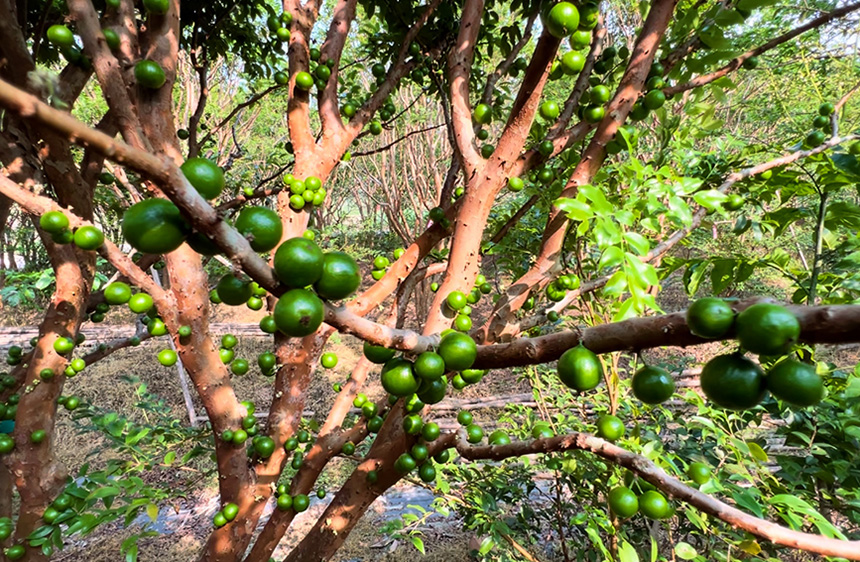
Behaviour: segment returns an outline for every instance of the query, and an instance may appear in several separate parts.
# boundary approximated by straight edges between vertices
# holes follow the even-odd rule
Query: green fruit
[[[446,298],[446,303],[450,309],[454,311],[458,311],[465,307],[467,303],[465,295],[460,291],[455,290],[450,293]]]
[[[293,506],[293,498],[289,494],[285,493],[278,496],[277,501],[277,508],[281,511],[286,511],[290,510]]]
[[[303,91],[309,91],[313,87],[314,83],[314,78],[310,73],[302,71],[297,73],[295,79],[296,88]]]
[[[574,4],[570,2],[559,2],[553,6],[547,13],[544,19],[544,24],[551,35],[560,39],[569,36],[576,31],[580,23],[580,16],[579,12]]]
[[[436,353],[428,351],[420,354],[416,359],[413,368],[414,372],[421,378],[425,380],[434,380],[443,376],[446,371],[445,362],[443,358]]]
[[[551,121],[555,121],[560,116],[561,109],[557,102],[553,101],[547,101],[540,105],[539,112],[541,117],[546,120]]]
[[[577,30],[570,36],[569,41],[570,47],[575,51],[579,51],[588,47],[591,43],[592,33],[588,30]],[[583,66],[584,64],[584,55],[580,54],[583,58]],[[580,66],[580,69],[575,72],[578,73],[582,69]]]
[[[64,25],[57,24],[49,27],[46,34],[49,42],[59,47],[63,47],[68,48],[74,46],[74,35],[69,28]]]
[[[265,459],[270,457],[274,451],[276,447],[274,440],[268,436],[264,436],[254,440],[253,445],[255,451],[259,457]]]
[[[587,122],[592,124],[597,123],[603,119],[605,115],[605,109],[603,106],[595,105],[590,105],[592,106],[587,106],[583,112],[583,117]]]
[[[370,433],[376,433],[382,428],[384,421],[382,417],[377,415],[367,421],[367,428]]]
[[[442,401],[446,395],[448,380],[444,377],[440,377],[430,380],[421,380],[419,384],[417,395],[421,402],[428,404],[436,404]]]
[[[164,71],[158,62],[147,60],[143,60],[135,65],[134,74],[136,82],[143,88],[152,89],[159,89],[166,83],[166,77]]]
[[[766,381],[760,367],[747,358],[739,354],[729,354],[716,357],[710,360],[703,369],[700,378],[702,390],[711,401],[724,408],[736,410],[742,410],[754,407],[764,399],[766,391]]]
[[[292,288],[301,288],[316,283],[323,275],[324,255],[316,243],[303,237],[297,237],[287,240],[279,246],[275,254],[273,262],[275,272],[281,282]]]
[[[225,178],[222,169],[213,162],[205,158],[199,157],[194,157],[185,161],[181,167],[181,170],[188,181],[204,198],[210,200],[219,196],[225,187]]]
[[[177,353],[171,349],[164,349],[159,352],[157,357],[160,364],[167,367],[173,366],[177,363],[178,359]]]
[[[636,514],[639,510],[639,499],[634,492],[624,486],[620,486],[612,489],[608,495],[608,502],[611,511],[621,519],[626,519]]]
[[[327,252],[324,256],[322,277],[313,285],[321,298],[332,300],[342,299],[352,294],[359,286],[361,282],[361,275],[357,263],[348,255],[341,252]]]
[[[467,426],[471,424],[473,420],[473,416],[469,411],[465,410],[460,410],[462,411],[458,412],[457,419],[458,423],[464,426]]]
[[[724,337],[731,329],[735,320],[735,314],[730,305],[725,300],[713,297],[706,297],[696,301],[687,309],[686,320],[691,333],[702,338],[713,339]]]
[[[416,461],[421,462],[425,460],[429,457],[429,451],[426,445],[422,443],[417,443],[410,449],[410,454]]]
[[[86,225],[75,230],[73,240],[76,246],[84,250],[91,251],[95,251],[103,245],[104,241],[104,235],[97,227]]]
[[[113,282],[104,288],[104,297],[106,302],[110,305],[118,305],[128,303],[132,296],[130,287],[126,283],[120,282]]]
[[[835,105],[829,102],[825,102],[820,105],[818,111],[820,116],[831,116],[835,111]]]
[[[338,363],[338,356],[334,353],[328,352],[321,355],[320,362],[323,367],[327,369],[333,369]]]
[[[129,298],[128,306],[131,311],[138,314],[143,314],[149,312],[153,307],[153,302],[152,297],[145,293],[138,293]]]
[[[441,433],[439,425],[433,422],[429,422],[431,423],[424,424],[422,428],[421,433],[423,439],[428,442],[433,441],[439,437]]]
[[[242,209],[236,218],[235,227],[242,235],[248,239],[252,249],[258,252],[266,252],[276,247],[282,238],[283,232],[281,220],[277,213],[267,208],[254,206]]]
[[[64,337],[58,337],[54,342],[53,347],[56,353],[61,355],[65,355],[72,352],[75,346],[74,342],[68,338]]]
[[[436,478],[436,469],[432,464],[428,462],[421,465],[419,469],[419,477],[423,482],[427,483],[434,482]]]
[[[492,111],[491,107],[485,104],[479,104],[474,108],[473,113],[473,120],[477,123],[481,125],[489,125],[492,121]]]
[[[775,397],[798,407],[806,407],[818,403],[824,395],[824,387],[822,378],[817,374],[814,366],[791,359],[785,359],[777,364],[768,371],[766,380],[767,388]]]
[[[142,201],[133,205],[124,213],[122,221],[122,232],[129,244],[140,252],[154,254],[162,254],[170,252],[178,248],[191,232],[189,225],[182,217],[178,209],[172,202],[158,198],[153,198]]]
[[[222,512],[224,516],[227,521],[233,521],[236,517],[238,515],[239,509],[238,505],[234,503],[228,503],[223,506]]]
[[[228,523],[226,518],[223,513],[219,511],[213,518],[213,525],[217,528],[222,527]]]
[[[231,273],[227,273],[221,278],[216,286],[216,290],[221,301],[225,304],[233,306],[237,306],[246,303],[248,299],[252,296],[252,290],[249,281],[244,280]]]
[[[824,143],[827,137],[826,133],[824,131],[816,130],[808,134],[805,140],[805,144],[809,147],[813,148],[819,146]]]
[[[759,65],[759,61],[758,57],[753,56],[746,59],[742,62],[742,68],[750,70],[755,69]]]
[[[234,445],[241,445],[247,441],[248,435],[247,431],[244,429],[238,429],[233,432],[232,441]]]
[[[645,96],[643,100],[643,104],[650,110],[654,110],[658,109],[663,106],[666,100],[665,94],[660,90],[653,90],[648,92]]]
[[[673,511],[669,503],[661,493],[654,490],[650,490],[639,496],[639,509],[644,516],[650,519],[665,519],[672,516]]]
[[[47,434],[46,430],[40,429],[32,432],[30,436],[30,441],[34,444],[39,444],[43,442],[46,438]]]
[[[12,560],[18,560],[24,557],[26,553],[25,545],[17,544],[10,547],[2,549],[7,559]]]
[[[631,385],[634,395],[641,401],[648,404],[658,404],[664,402],[670,398],[674,392],[675,388],[675,382],[673,377],[666,371],[657,367],[647,366],[638,370],[632,378]]]
[[[599,84],[593,87],[592,87],[589,93],[589,97],[592,104],[598,105],[602,105],[606,103],[610,100],[611,96],[611,92],[609,88],[601,84]]]
[[[625,426],[621,419],[613,415],[607,414],[600,417],[597,421],[597,435],[608,441],[613,442],[621,438],[625,432]]]
[[[50,234],[57,234],[69,228],[70,223],[68,218],[62,211],[48,211],[41,215],[39,222],[41,228]]]
[[[593,389],[603,380],[603,369],[599,358],[581,344],[568,350],[559,359],[557,369],[559,377],[564,384],[570,388],[581,392]]]
[[[473,423],[466,426],[467,440],[470,443],[475,444],[481,442],[483,439],[484,433],[482,428],[478,425]]]
[[[163,15],[167,13],[170,4],[169,0],[143,0],[143,4],[146,11],[151,14],[159,15]]]
[[[292,289],[280,297],[272,313],[279,330],[286,335],[293,337],[303,337],[315,332],[321,324],[324,316],[324,304],[313,292],[303,289]]]
[[[403,453],[395,462],[395,469],[399,472],[403,474],[407,474],[413,470],[417,467],[417,463],[415,459],[408,453]]]
[[[688,478],[698,485],[703,485],[711,479],[711,474],[710,467],[703,463],[695,462],[690,464],[686,471],[686,474]]]
[[[489,159],[495,151],[495,147],[490,144],[483,144],[480,149],[481,154],[484,159]]]
[[[495,446],[501,446],[510,444],[511,442],[510,436],[503,430],[495,430],[489,435],[488,440],[488,444]]]
[[[796,316],[787,309],[779,305],[767,303],[760,303],[747,308],[738,315],[735,323],[737,336],[739,342],[743,348],[753,353],[761,355],[780,355],[788,352],[800,336],[800,324]]]
[[[438,349],[438,353],[442,358],[445,363],[446,371],[460,371],[470,368],[474,362],[477,356],[477,347],[473,339],[465,334],[455,332],[448,334],[442,338]]]
[[[368,342],[364,342],[363,347],[363,354],[369,361],[375,364],[385,364],[395,356],[397,350],[390,349],[380,346],[376,346]]]
[[[386,363],[383,367],[381,375],[381,380],[383,388],[390,394],[401,397],[409,395],[414,393],[418,390],[419,384],[415,378],[412,369],[412,364],[407,360],[400,358],[395,358]]]
[[[246,359],[237,359],[231,363],[231,372],[237,376],[241,376],[247,373],[249,369],[249,365]]]
[[[350,442],[347,442],[342,445],[341,453],[348,456],[354,454],[356,448],[354,443]]]

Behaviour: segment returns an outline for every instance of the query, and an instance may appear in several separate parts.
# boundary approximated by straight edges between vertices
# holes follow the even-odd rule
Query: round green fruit
[[[375,364],[385,364],[395,356],[396,350],[386,348],[382,346],[376,346],[368,342],[364,342],[363,347],[363,354],[369,361]]]
[[[185,161],[181,167],[181,170],[188,181],[203,197],[210,200],[219,196],[225,187],[225,178],[222,169],[212,161],[202,157],[194,157]]]
[[[551,35],[557,38],[562,38],[567,37],[576,31],[580,23],[580,16],[579,12],[574,4],[570,2],[558,2],[547,12],[544,20],[544,24]]]
[[[465,334],[455,332],[448,334],[442,338],[438,349],[438,353],[442,358],[448,371],[460,371],[470,368],[474,362],[477,356],[477,347],[473,339]]]
[[[711,471],[709,466],[703,463],[695,462],[690,464],[686,471],[686,474],[688,478],[698,485],[703,485],[711,479]]]
[[[625,432],[625,426],[621,419],[611,414],[606,414],[597,419],[597,435],[608,441],[613,442],[621,438]]]
[[[315,284],[323,275],[324,253],[314,241],[301,237],[288,239],[278,247],[273,260],[275,272],[281,282],[291,288],[300,288]]]
[[[159,89],[166,83],[166,76],[160,64],[154,61],[144,60],[136,64],[134,70],[135,81],[142,87],[149,89]]]
[[[603,368],[598,356],[580,344],[573,348],[567,350],[559,359],[557,369],[559,377],[564,384],[572,389],[582,392],[596,388],[603,378]]]
[[[266,252],[276,247],[282,238],[283,230],[281,219],[275,211],[264,207],[253,206],[242,209],[236,218],[235,227],[242,235],[248,239],[252,249],[257,252]]]
[[[216,290],[221,301],[225,304],[232,306],[237,306],[246,303],[252,295],[252,290],[249,281],[241,279],[232,273],[228,273],[223,276],[216,285]]]
[[[639,509],[644,516],[651,519],[665,519],[671,517],[673,511],[671,506],[663,494],[654,490],[650,490],[639,496]]]
[[[777,364],[768,371],[766,381],[768,390],[777,398],[795,406],[802,407],[812,406],[820,401],[824,394],[824,386],[822,378],[817,374],[814,366],[791,359],[785,359]]]
[[[610,510],[617,516],[622,519],[626,519],[636,514],[639,510],[639,499],[633,491],[623,485],[612,489],[608,495],[608,501]]]
[[[70,223],[68,218],[62,211],[50,211],[43,213],[40,217],[39,224],[41,228],[50,234],[57,234],[69,228]]]
[[[58,24],[49,27],[46,34],[49,42],[59,47],[63,47],[68,48],[74,46],[74,35],[70,29],[64,25]]]
[[[736,353],[718,356],[710,360],[704,367],[700,376],[701,389],[711,401],[724,408],[735,410],[742,410],[754,407],[764,399],[766,391],[766,383],[764,375],[760,367],[744,356]]]
[[[742,311],[737,317],[735,323],[738,340],[743,348],[753,353],[761,355],[780,355],[788,352],[800,336],[800,324],[796,316],[786,308],[779,305],[768,303],[758,303]]]
[[[103,245],[104,241],[104,235],[97,227],[86,225],[75,230],[73,240],[76,246],[84,250],[91,251],[95,251]]]
[[[399,358],[395,358],[386,363],[383,367],[381,375],[381,380],[383,388],[390,394],[400,397],[407,396],[416,392],[419,387],[419,383],[416,379],[412,370],[412,365],[409,361]]]
[[[179,247],[191,232],[189,225],[182,217],[177,207],[170,201],[158,198],[154,198],[139,202],[131,206],[124,214],[122,220],[122,232],[127,242],[138,251],[151,254],[164,254],[172,251]]]
[[[292,337],[303,337],[315,332],[321,324],[324,316],[324,306],[321,300],[313,292],[303,289],[292,289],[281,296],[276,305],[273,314],[276,324],[281,332]]]
[[[686,320],[691,333],[702,338],[713,339],[724,337],[731,329],[735,320],[735,314],[728,302],[722,299],[711,297],[706,297],[697,300],[687,309]]]
[[[641,401],[648,404],[659,404],[669,399],[675,391],[675,382],[671,374],[663,369],[651,366],[647,366],[638,370],[632,378],[631,385],[634,396]]]
[[[358,266],[353,258],[343,252],[329,252],[324,254],[322,277],[313,285],[321,298],[331,300],[339,300],[351,295],[359,286],[361,282],[361,275]]]

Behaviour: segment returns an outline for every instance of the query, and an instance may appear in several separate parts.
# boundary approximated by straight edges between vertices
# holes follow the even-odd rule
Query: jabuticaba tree
[[[54,458],[53,431],[60,403],[72,411],[80,400],[62,395],[64,380],[79,371],[74,352],[81,324],[100,321],[111,306],[126,306],[147,319],[150,337],[170,338],[175,349],[158,354],[166,366],[181,360],[210,422],[222,505],[200,561],[268,561],[331,458],[362,453],[353,471],[287,561],[331,560],[372,502],[413,470],[429,483],[452,449],[468,460],[581,449],[627,468],[659,490],[637,499],[624,488],[609,494],[610,507],[623,520],[635,499],[648,517],[667,517],[665,494],[774,544],[860,561],[860,544],[793,530],[752,516],[699,491],[638,456],[594,435],[537,433],[533,441],[513,441],[495,432],[488,443],[479,426],[468,423],[461,432],[437,431],[432,404],[482,377],[485,369],[558,362],[558,375],[568,387],[585,392],[604,380],[598,354],[738,339],[744,351],[769,357],[790,354],[794,345],[860,342],[860,305],[816,305],[814,282],[804,307],[710,299],[684,313],[659,315],[650,288],[659,285],[655,265],[713,215],[742,206],[732,191],[746,182],[764,182],[795,165],[837,162],[840,174],[857,183],[857,135],[844,130],[853,83],[821,106],[813,133],[761,152],[770,155],[720,169],[711,181],[685,182],[656,193],[635,215],[649,223],[608,221],[606,208],[624,186],[600,175],[610,161],[634,154],[656,121],[693,119],[706,87],[718,84],[724,106],[732,78],[767,65],[769,55],[798,39],[855,21],[860,4],[825,2],[813,9],[745,0],[718,3],[660,0],[631,7],[611,2],[455,1],[403,2],[285,0],[281,8],[262,2],[99,1],[27,2],[0,0],[0,105],[2,111],[0,196],[30,216],[59,280],[31,350],[15,350],[2,397],[16,430],[0,442],[3,454],[0,512],[6,559],[46,560],[65,538],[85,529],[78,515],[97,499],[63,493],[70,470]],[[409,83],[438,102],[451,152],[440,201],[430,212],[427,228],[391,260],[375,263],[374,282],[359,291],[364,274],[354,260],[334,247],[323,252],[308,227],[315,211],[342,195],[329,180],[357,142],[368,142],[409,112],[392,104],[392,94]],[[288,126],[290,162],[275,185],[234,186],[211,152],[211,139],[243,110],[276,95]],[[766,379],[757,363],[732,353],[705,367],[701,386],[716,406],[751,408],[768,392],[803,407],[821,396],[820,378],[804,364],[785,358]],[[213,307],[245,304],[270,310],[261,325],[274,350],[259,362],[275,387],[271,404],[241,403],[230,381],[248,365],[228,365],[208,329]],[[494,206],[510,190],[525,206],[493,240],[494,244],[534,206],[545,226],[534,259],[512,280],[498,280],[503,292],[483,318],[469,316],[481,296],[497,289],[480,272]],[[366,351],[311,440],[301,423],[308,388],[329,337],[339,331],[364,340]],[[205,124],[213,62],[229,56],[243,61],[243,73],[256,90],[221,122]],[[608,289],[623,303],[614,323],[566,330],[555,319],[589,294]],[[675,390],[671,376],[653,367],[634,376],[633,391],[643,402],[661,402]],[[417,284],[440,274],[430,313],[410,326],[402,313]],[[187,124],[177,121],[179,59],[190,61],[199,82]],[[119,213],[94,212],[94,195],[104,182],[129,200]],[[587,271],[565,244],[574,235],[604,256],[601,268]],[[83,91],[99,92],[101,114],[87,124],[73,114]],[[221,254],[233,268],[210,289],[203,258]],[[378,376],[390,399],[362,404],[362,386]],[[93,293],[97,254],[118,279]],[[86,357],[92,363],[139,341],[131,337]],[[289,486],[276,486],[287,465],[298,470]],[[166,283],[156,282],[147,270],[161,260]],[[346,427],[353,404],[363,407],[364,416]],[[427,260],[439,246],[449,249],[444,262]],[[103,171],[106,160],[126,178],[122,181]],[[122,236],[103,236],[108,220]],[[547,306],[528,317],[536,298]],[[255,423],[254,407],[269,414]],[[267,503],[278,507],[262,522]],[[525,337],[542,325],[548,334]]]

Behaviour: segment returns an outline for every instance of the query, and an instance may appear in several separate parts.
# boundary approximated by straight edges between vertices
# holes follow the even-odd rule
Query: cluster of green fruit
[[[413,445],[409,451],[403,453],[395,460],[394,467],[397,472],[406,475],[417,468],[419,477],[423,482],[430,483],[436,480],[436,469],[429,454],[429,444],[440,436],[441,432],[439,426],[434,422],[424,423],[416,412],[405,417],[403,424],[404,430],[411,435],[420,436],[420,440]],[[450,460],[450,451],[446,449],[435,454],[432,458],[436,463],[442,464]],[[367,476],[368,481],[375,482],[377,477],[375,471],[371,471]]]
[[[241,427],[234,429],[228,429],[223,431],[220,436],[221,440],[226,443],[231,443],[235,446],[244,446],[250,436],[252,439],[251,443],[252,445],[248,450],[248,454],[251,458],[255,456],[261,459],[267,459],[273,454],[276,447],[274,440],[267,436],[260,434],[260,431],[255,414],[255,405],[249,401],[244,401],[241,403],[246,410],[246,414],[241,421]]]
[[[607,498],[611,512],[623,520],[629,518],[640,512],[647,518],[657,520],[671,518],[674,514],[674,507],[653,485],[641,479],[634,478],[633,473],[627,472],[624,478],[624,485],[615,487],[608,493]],[[694,484],[700,486],[708,482],[711,478],[711,470],[706,464],[699,462],[693,462],[687,468],[686,475]],[[636,488],[641,492],[638,496],[632,488]]]
[[[327,193],[323,186],[322,182],[318,177],[310,176],[302,180],[298,180],[291,174],[285,174],[283,177],[283,182],[288,188],[291,194],[289,199],[291,208],[297,211],[307,207],[320,206],[324,204]]]
[[[831,120],[835,111],[835,105],[829,102],[825,102],[820,105],[818,109],[818,114],[813,120],[813,126],[814,130],[807,135],[804,141],[804,145],[809,148],[814,148],[823,144],[832,133],[832,125]]]
[[[77,228],[73,231],[70,228],[70,223],[68,218],[60,211],[47,211],[40,216],[40,227],[51,236],[54,243],[59,244],[66,244],[73,243],[82,250],[91,251],[97,250],[104,244],[104,235],[98,228],[88,225]]]
[[[783,306],[767,303],[755,304],[736,315],[730,304],[722,299],[709,297],[697,300],[687,311],[687,324],[692,334],[707,339],[720,339],[734,333],[742,349],[765,357],[768,362],[774,363],[766,376],[761,367],[739,352],[719,356],[712,359],[704,366],[700,377],[701,387],[707,398],[722,408],[738,410],[748,409],[758,405],[769,391],[777,398],[793,405],[803,407],[815,404],[823,397],[824,383],[813,366],[782,356],[788,353],[800,335],[800,325],[796,316]],[[599,357],[581,343],[563,353],[558,362],[557,370],[560,380],[571,389],[583,392],[596,388],[603,378],[603,369]],[[645,366],[633,374],[631,388],[635,397],[646,404],[662,404],[673,395],[675,388],[674,378],[666,370],[653,366]]]
[[[824,385],[814,366],[786,357],[800,337],[801,327],[796,316],[784,306],[768,303],[754,304],[737,314],[725,300],[710,297],[697,300],[687,311],[687,324],[692,334],[708,339],[719,339],[734,333],[742,350],[762,356],[765,362],[772,364],[766,375],[760,366],[739,352],[719,356],[712,359],[704,366],[700,378],[702,390],[711,401],[724,408],[736,410],[749,409],[761,403],[768,391],[777,398],[798,407],[811,406],[820,401],[824,393]]]
[[[276,276],[289,290],[279,298],[272,315],[264,318],[260,324],[261,330],[267,333],[273,333],[278,330],[291,337],[303,337],[315,332],[325,318],[323,300],[340,300],[353,294],[360,284],[361,278],[359,267],[349,255],[341,252],[323,252],[315,242],[303,236],[287,240],[279,246],[274,256],[273,263]],[[229,303],[223,296],[221,280],[216,290],[218,297],[227,304],[246,302],[251,296],[251,283],[237,278],[229,273],[222,281],[231,287]],[[236,281],[224,281],[228,276]]]
[[[387,257],[381,255],[374,258],[372,265],[371,276],[373,279],[377,281],[383,278],[387,270],[391,264],[391,260]],[[405,249],[401,248],[394,249],[393,255],[394,261],[399,260],[405,252]]]
[[[633,121],[642,121],[648,116],[650,112],[661,108],[668,99],[663,90],[666,86],[664,79],[663,80],[664,69],[663,65],[658,62],[654,62],[651,66],[645,86],[645,92],[642,97],[635,101],[630,113],[630,119]]]
[[[8,560],[19,560],[25,555],[26,551],[25,546],[21,544],[16,544],[3,549],[3,553]],[[11,536],[14,531],[14,524],[11,518],[7,517],[0,517],[0,541],[5,541]]]
[[[298,494],[291,497],[288,487],[284,484],[280,484],[276,490],[276,505],[279,511],[288,511],[292,508],[295,512],[300,513],[308,509],[310,502],[309,496],[305,494]],[[325,490],[321,487],[316,494],[321,499],[325,497]]]
[[[8,365],[13,366],[20,364],[23,360],[23,348],[17,345],[11,345],[7,351],[6,361]]]
[[[391,395],[397,397],[406,397],[414,395],[425,404],[436,404],[444,398],[447,390],[448,380],[444,375],[449,372],[460,371],[452,379],[452,385],[461,388],[478,381],[483,377],[485,371],[470,369],[477,356],[477,345],[468,335],[452,330],[445,330],[442,335],[437,351],[427,351],[418,355],[413,362],[401,356],[395,357],[396,351],[364,342],[364,356],[373,363],[383,365],[381,373],[382,387]]]

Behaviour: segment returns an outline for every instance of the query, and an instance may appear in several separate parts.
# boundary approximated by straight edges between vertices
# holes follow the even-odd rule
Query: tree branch
[[[518,441],[505,445],[470,445],[461,431],[455,438],[452,433],[439,438],[443,444],[453,444],[458,452],[465,458],[472,460],[486,459],[499,460],[515,456],[573,450],[588,451],[628,470],[675,498],[686,502],[694,507],[731,525],[777,544],[827,556],[837,556],[853,560],[860,560],[860,541],[846,541],[792,530],[777,524],[748,514],[715,498],[690,487],[667,473],[645,457],[628,451],[597,437],[583,433],[577,433],[529,441]]]

